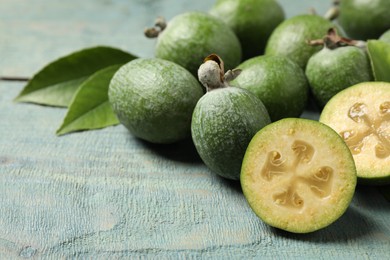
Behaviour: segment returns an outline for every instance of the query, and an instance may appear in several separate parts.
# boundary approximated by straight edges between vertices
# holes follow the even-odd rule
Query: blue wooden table
[[[189,140],[173,145],[152,145],[135,138],[121,125],[100,130],[76,133],[57,137],[55,131],[66,113],[65,109],[12,102],[26,82],[0,80],[0,259],[37,258],[55,259],[62,258],[112,259],[125,258],[200,258],[245,259],[251,258],[390,259],[390,203],[373,187],[359,186],[347,212],[331,226],[317,232],[301,235],[287,233],[267,226],[252,212],[243,196],[239,183],[225,180],[212,174],[201,162]],[[169,19],[175,15],[188,10],[207,11],[215,1],[167,0],[151,1],[99,0],[69,1],[25,0],[2,0],[0,6],[0,76],[15,77],[30,77],[48,62],[79,49],[99,45],[107,45],[123,49],[141,57],[152,57],[154,41],[143,37],[144,28],[153,24],[155,17],[162,15]],[[321,14],[330,6],[330,1],[280,0],[288,17],[308,11],[312,6]]]

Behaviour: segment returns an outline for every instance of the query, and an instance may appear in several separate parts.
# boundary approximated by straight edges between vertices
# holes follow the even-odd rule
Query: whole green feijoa
[[[225,60],[225,65],[227,69],[235,68],[241,61],[242,55],[242,51],[240,43],[237,37],[230,27],[222,21],[217,18],[206,13],[193,11],[184,13],[176,16],[170,21],[166,25],[160,26],[161,30],[151,36],[157,36],[157,41],[155,49],[155,57],[172,61],[182,66],[191,72],[195,76],[200,65],[205,57],[211,53],[216,53]]]
[[[199,155],[205,164],[215,173],[223,177],[235,180],[239,179],[242,160],[247,146],[255,133],[270,122],[270,118],[264,105],[252,92],[238,87],[229,87],[227,79],[234,76],[229,71],[221,79],[221,75],[224,75],[223,64],[217,56],[215,59],[208,59],[200,66],[198,75],[201,82],[208,90],[206,94],[199,100],[194,110],[192,117],[191,130],[193,142]]]
[[[218,0],[211,9],[210,13],[227,23],[233,30],[239,38],[242,47],[243,55],[243,59],[246,59],[263,54],[267,40],[273,31],[285,18],[284,11],[280,4],[274,0]]]
[[[236,79],[231,82],[232,85],[247,89],[254,93],[265,105],[272,121],[287,117],[299,117],[302,113],[308,101],[309,86],[304,72],[299,65],[288,58],[281,56],[272,56],[264,55],[249,59],[238,66],[237,68],[243,70]]]
[[[120,122],[135,136],[141,139],[154,143],[172,143],[190,136],[190,129],[192,112],[198,100],[203,94],[203,89],[197,80],[192,74],[182,67],[172,62],[155,58],[138,58],[122,66],[114,75],[110,83],[109,90],[109,101]]]
[[[370,81],[373,79],[372,71],[368,55],[365,49],[352,45],[345,45],[348,43],[333,42],[332,37],[327,36],[322,50],[312,56],[309,60],[305,72],[313,95],[319,106],[324,107],[327,102],[337,93],[346,88],[361,82]]]
[[[330,28],[334,27],[334,24],[330,21],[320,16],[316,15],[305,14],[292,17],[279,24],[275,29],[268,40],[266,47],[265,54],[270,55],[276,55],[285,56],[297,63],[300,67],[304,69],[309,58],[315,53],[321,49],[320,47],[314,48],[306,44],[309,40],[321,38],[328,30]]]
[[[383,33],[390,28],[390,0],[340,0],[338,22],[349,37],[360,40],[376,39]]]

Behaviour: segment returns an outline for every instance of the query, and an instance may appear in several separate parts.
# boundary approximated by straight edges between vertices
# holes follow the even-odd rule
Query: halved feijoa
[[[351,154],[347,146],[337,133],[329,127],[317,121],[297,118],[286,118],[270,124],[259,131],[253,138],[248,147],[243,161],[240,179],[244,195],[253,211],[266,223],[277,228],[296,233],[306,233],[318,230],[329,225],[338,219],[347,209],[353,196],[357,180],[354,162]]]
[[[380,82],[363,82],[350,87],[340,92],[331,99],[324,108],[320,117],[320,121],[332,127],[342,137],[349,147],[353,155],[355,161],[359,183],[372,184],[390,184],[390,83]]]

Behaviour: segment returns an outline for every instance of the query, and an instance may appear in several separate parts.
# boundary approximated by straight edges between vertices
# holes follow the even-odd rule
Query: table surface
[[[135,257],[158,258],[219,258],[223,259],[272,258],[279,259],[283,258],[390,259],[390,205],[375,187],[358,186],[351,205],[343,216],[329,227],[310,234],[292,234],[269,227],[256,217],[247,204],[238,183],[221,178],[211,173],[200,160],[190,141],[169,145],[152,145],[135,138],[121,125],[93,131],[81,132],[57,137],[54,133],[66,113],[66,109],[12,102],[26,83],[2,80],[0,84],[0,259],[37,258],[131,258]],[[50,61],[79,49],[99,45],[106,45],[123,49],[141,57],[152,57],[154,41],[143,37],[144,28],[153,24],[155,17],[162,15],[169,19],[175,15],[188,10],[207,11],[215,1],[134,0],[130,1],[120,0],[49,1],[45,0],[0,0],[0,76],[19,77],[30,77]],[[323,14],[332,1],[299,1],[280,0],[287,17],[307,12],[311,6]]]

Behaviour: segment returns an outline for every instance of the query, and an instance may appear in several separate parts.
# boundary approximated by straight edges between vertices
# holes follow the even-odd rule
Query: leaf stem
[[[27,77],[22,77],[10,76],[0,76],[0,80],[3,81],[28,81],[31,79]]]

